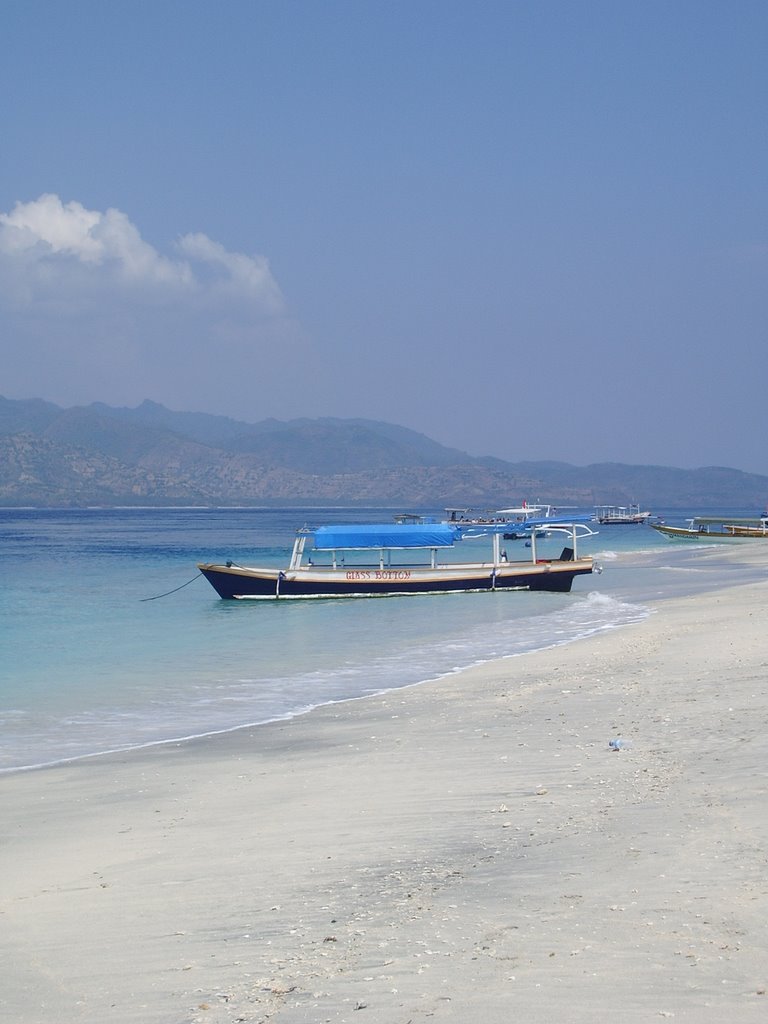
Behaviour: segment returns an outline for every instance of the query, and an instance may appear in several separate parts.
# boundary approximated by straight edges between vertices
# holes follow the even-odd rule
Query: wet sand
[[[0,851],[0,1010],[14,1024],[240,1022],[398,1024],[426,1020],[586,1024],[607,1016],[625,1023],[673,1018],[678,1022],[749,1024],[768,1019],[768,582],[656,604],[650,619],[564,647],[492,663],[434,683],[315,711],[299,719],[221,736],[0,777],[3,842]],[[768,566],[768,549],[756,547],[740,557]]]

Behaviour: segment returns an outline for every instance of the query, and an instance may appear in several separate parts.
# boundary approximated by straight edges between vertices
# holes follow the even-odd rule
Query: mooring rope
[[[175,593],[187,586],[204,574],[200,571],[197,575],[180,586],[172,590],[165,593],[153,596],[148,598],[140,599],[141,603],[155,600]]]

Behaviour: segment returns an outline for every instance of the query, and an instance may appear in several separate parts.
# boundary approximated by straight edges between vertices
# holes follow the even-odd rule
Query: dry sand
[[[768,656],[765,583],[659,604],[649,620],[562,648],[494,663],[407,691],[326,708],[292,721],[204,740],[96,759],[0,778],[3,841],[0,856],[0,1012],[12,1024],[239,1022],[401,1024],[426,1020],[586,1024],[601,1019],[742,1024],[768,1020]],[[614,752],[608,742],[620,736],[630,745]],[[768,550],[747,556],[768,566]]]

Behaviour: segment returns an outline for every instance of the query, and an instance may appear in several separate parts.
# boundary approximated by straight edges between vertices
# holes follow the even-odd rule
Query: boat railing
[[[347,546],[343,548],[307,547],[307,542],[312,536],[312,530],[303,529],[297,532],[288,571],[328,568],[424,568],[434,569],[447,565],[452,567],[486,565],[492,568],[511,563],[565,560],[561,558],[540,559],[536,544],[536,530],[530,536],[530,558],[522,559],[508,558],[507,552],[500,546],[505,523],[468,524],[454,524],[457,543],[490,537],[492,544],[492,557],[473,560],[465,559],[463,550],[456,559],[443,556],[448,552],[460,552],[454,544],[439,546],[433,544],[415,547],[410,545],[383,547],[376,545]],[[561,534],[568,538],[568,560],[579,557],[577,553],[578,540],[597,534],[584,520],[533,521],[541,525],[544,535]],[[416,550],[422,553],[422,558],[415,557]]]

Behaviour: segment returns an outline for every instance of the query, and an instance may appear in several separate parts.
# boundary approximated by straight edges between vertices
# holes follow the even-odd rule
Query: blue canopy
[[[455,540],[460,539],[460,533],[451,525],[443,523],[422,524],[345,525],[320,527],[314,531],[314,544],[316,549],[331,550],[374,548],[427,548],[451,546]]]

